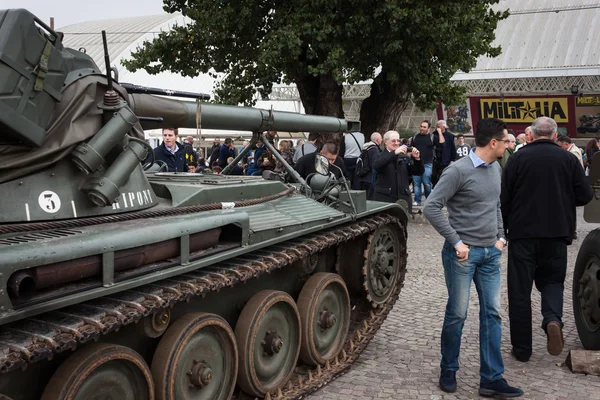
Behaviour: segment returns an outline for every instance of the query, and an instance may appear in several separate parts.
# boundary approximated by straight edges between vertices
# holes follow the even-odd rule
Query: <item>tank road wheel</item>
[[[148,337],[153,338],[157,338],[161,336],[167,329],[169,325],[171,318],[171,314],[169,309],[164,309],[142,319],[141,323],[137,325],[139,332]]]
[[[57,370],[46,387],[42,396],[41,400],[154,400],[154,386],[150,370],[141,356],[132,349],[118,345],[106,343],[92,343],[79,350],[67,359]]]
[[[281,387],[288,381],[296,365],[299,354],[301,337],[300,326],[300,317],[293,299],[285,292],[270,290],[260,292],[253,296],[244,308],[237,322],[235,331],[239,352],[239,361],[238,384],[246,393],[260,397]]]
[[[189,313],[174,322],[161,339],[154,355],[151,367],[156,386],[156,394],[157,400],[178,400],[182,399],[191,400],[225,400],[231,398],[235,385],[238,365],[237,350],[234,334],[228,323],[218,315],[206,313]]]
[[[316,366],[334,358],[342,349],[349,329],[351,308],[349,295],[345,283],[339,275],[331,273],[317,273],[310,278],[303,287],[298,300],[298,307],[301,319],[302,333],[302,342],[300,354],[300,359],[309,365]]]
[[[596,229],[589,233],[583,242],[579,251],[576,262],[573,277],[573,287],[572,296],[575,321],[580,339],[584,347],[589,350],[600,350],[600,229]]]
[[[402,248],[397,230],[389,226],[383,226],[379,228],[368,237],[368,244],[364,254],[365,262],[363,269],[364,282],[363,286],[367,293],[368,300],[375,306],[383,304],[390,298],[399,279],[401,271]]]

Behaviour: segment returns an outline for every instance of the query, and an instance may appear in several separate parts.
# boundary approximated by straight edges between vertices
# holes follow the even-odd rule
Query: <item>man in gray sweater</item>
[[[471,281],[475,282],[480,304],[480,396],[518,397],[523,394],[522,390],[510,386],[502,376],[504,369],[500,346],[501,342],[500,294],[501,276],[500,258],[506,242],[500,206],[501,169],[497,161],[503,154],[509,142],[506,125],[502,120],[489,118],[479,121],[475,135],[476,149],[446,168],[424,206],[423,213],[433,226],[445,239],[442,251],[442,260],[448,293],[448,298],[441,337],[441,363],[440,388],[447,392],[455,392],[462,331],[467,315]],[[448,219],[442,214],[442,207],[447,207]]]

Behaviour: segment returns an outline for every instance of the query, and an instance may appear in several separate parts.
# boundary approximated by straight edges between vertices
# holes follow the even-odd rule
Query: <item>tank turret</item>
[[[172,128],[197,128],[246,131],[258,133],[268,130],[297,131],[316,131],[324,133],[334,133],[358,130],[360,123],[332,117],[304,115],[293,113],[205,103],[199,101],[209,96],[199,94],[196,102],[156,96],[148,93],[178,94],[173,91],[159,91],[128,84],[120,86],[109,73],[104,77],[96,64],[84,53],[60,47],[60,43],[55,39],[56,50],[50,60],[62,68],[60,102],[48,102],[47,96],[33,92],[33,102],[44,100],[44,112],[53,111],[47,117],[49,121],[46,129],[38,129],[34,141],[29,135],[28,129],[33,123],[17,125],[9,123],[18,110],[17,104],[0,98],[0,111],[16,107],[8,114],[0,114],[0,125],[4,138],[9,140],[0,153],[0,188],[9,196],[0,205],[0,222],[28,222],[116,214],[146,209],[158,205],[159,201],[143,170],[143,163],[153,149],[144,141],[143,129],[167,127]],[[24,10],[4,12],[23,25],[32,24],[37,20]],[[34,67],[24,78],[39,80]],[[103,31],[107,70],[110,71],[105,35]],[[0,76],[0,82],[11,77],[7,74]],[[42,81],[43,89],[51,83]],[[52,37],[60,38],[61,34],[53,33]],[[18,115],[22,121],[28,115]],[[67,61],[61,63],[56,60],[62,58]]]

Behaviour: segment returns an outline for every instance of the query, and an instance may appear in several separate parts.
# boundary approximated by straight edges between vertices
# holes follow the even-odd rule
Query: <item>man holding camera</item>
[[[395,202],[401,199],[407,202],[409,211],[412,211],[412,197],[409,185],[409,175],[422,175],[424,171],[423,165],[420,159],[420,154],[418,149],[404,145],[400,146],[400,142],[399,133],[395,131],[387,131],[383,138],[385,148],[372,162],[372,167],[376,172],[376,178],[374,188],[373,200],[385,202]]]

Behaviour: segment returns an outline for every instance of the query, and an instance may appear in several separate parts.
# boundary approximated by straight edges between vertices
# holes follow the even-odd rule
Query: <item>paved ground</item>
[[[444,282],[440,254],[443,240],[429,224],[411,223],[408,228],[409,234],[408,271],[405,286],[394,309],[377,335],[349,372],[311,396],[310,400],[355,399],[456,399],[479,398],[478,391],[479,378],[478,315],[479,303],[473,286],[468,317],[464,330],[461,352],[461,370],[457,373],[458,391],[450,395],[443,392],[437,387],[440,356],[440,334],[447,294]],[[503,257],[503,289],[502,294],[503,340],[502,347],[505,364],[505,377],[510,383],[525,389],[525,399],[600,399],[600,378],[596,376],[585,376],[572,374],[567,367],[559,365],[565,360],[568,349],[582,349],[574,324],[571,302],[571,288],[572,270],[580,244],[587,233],[596,227],[582,221],[582,210],[578,210],[578,229],[579,237],[569,249],[569,269],[565,291],[565,349],[559,357],[553,357],[546,352],[545,334],[539,327],[541,323],[539,295],[534,287],[534,353],[528,363],[521,363],[513,359],[510,354],[508,315],[508,305],[506,293],[506,253]]]

